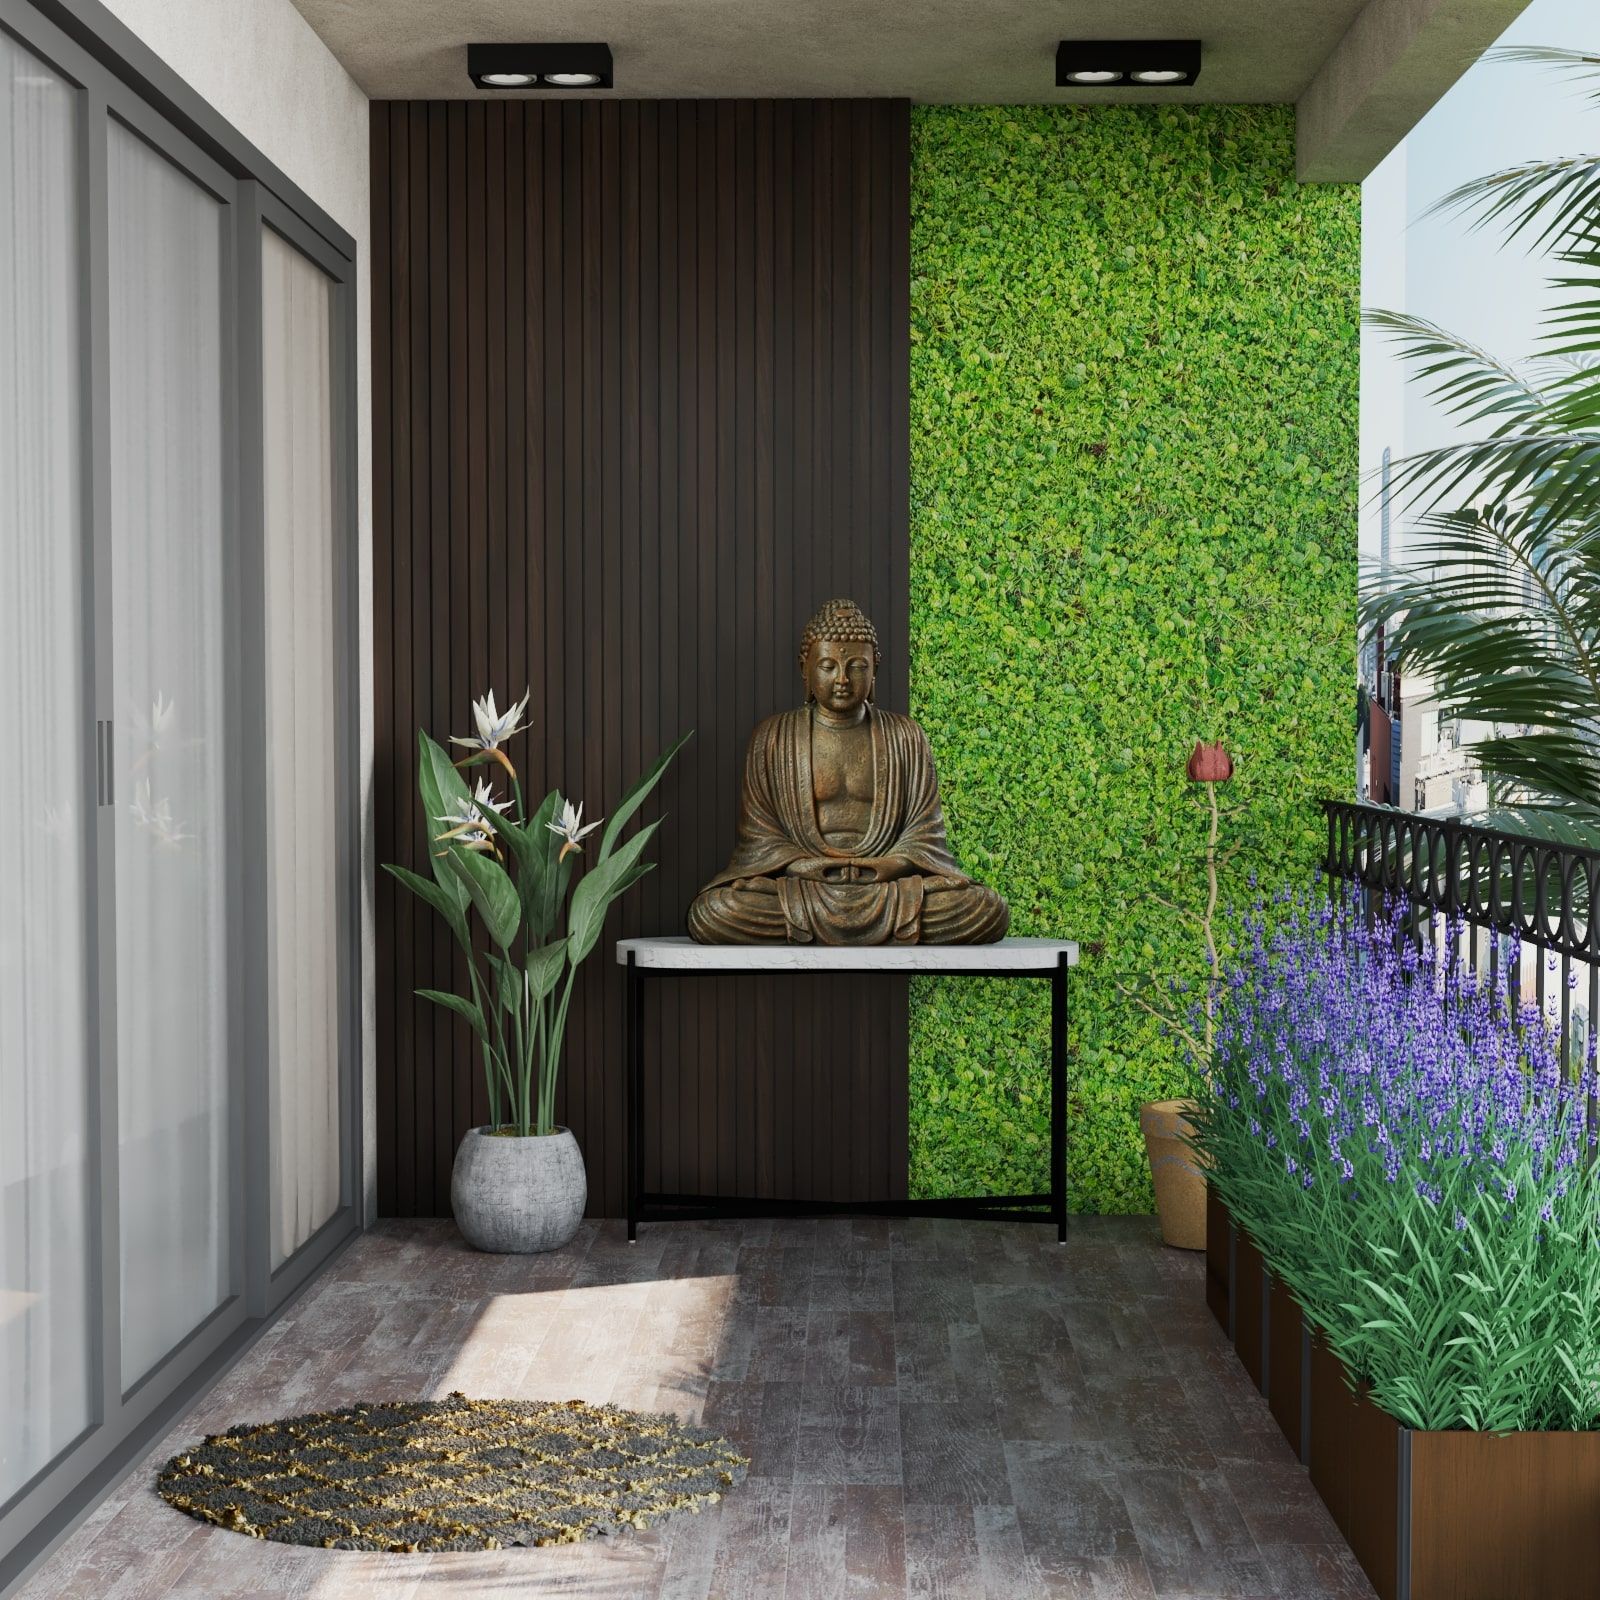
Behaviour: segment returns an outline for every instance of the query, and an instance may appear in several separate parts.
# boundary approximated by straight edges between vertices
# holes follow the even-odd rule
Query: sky
[[[1424,217],[1432,202],[1463,181],[1536,158],[1600,151],[1600,105],[1586,98],[1582,81],[1550,68],[1479,60],[1363,184],[1362,304],[1425,317],[1516,364],[1536,353],[1542,311],[1553,302],[1545,280],[1550,264],[1491,228],[1473,231],[1461,217]],[[1406,370],[1383,335],[1363,330],[1361,383],[1362,553],[1377,554],[1379,531],[1375,476],[1385,444],[1396,457],[1471,436],[1404,382]],[[1600,51],[1600,0],[1534,0],[1498,42]],[[1395,554],[1403,550],[1402,522],[1397,518]]]

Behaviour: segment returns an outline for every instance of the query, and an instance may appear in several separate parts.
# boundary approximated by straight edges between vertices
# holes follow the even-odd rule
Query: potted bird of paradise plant
[[[620,799],[608,817],[582,822],[582,808],[552,789],[529,814],[518,773],[503,746],[523,729],[529,695],[501,713],[492,692],[473,704],[476,733],[449,741],[469,752],[456,760],[424,731],[418,733],[418,787],[430,841],[430,877],[390,863],[385,869],[443,917],[465,958],[469,993],[420,988],[417,994],[464,1017],[480,1041],[490,1120],[466,1134],[455,1157],[450,1194],[456,1221],[468,1243],[489,1252],[526,1253],[562,1248],[575,1235],[587,1200],[583,1155],[571,1130],[555,1123],[555,1098],[570,1003],[578,968],[598,943],[610,905],[653,868],[642,856],[660,824],[652,821],[623,842],[622,832],[689,737],[686,733]],[[493,781],[480,776],[471,789],[462,773],[477,766],[496,766],[510,793],[496,795]],[[605,827],[584,873],[573,883],[585,839]]]

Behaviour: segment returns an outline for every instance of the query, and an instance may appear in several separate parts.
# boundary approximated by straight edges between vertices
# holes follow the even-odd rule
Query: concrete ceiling
[[[1296,100],[1364,4],[1364,0],[998,0],[456,0],[294,0],[301,11],[362,88],[374,98],[464,98],[477,94],[465,75],[465,45],[471,41],[604,40],[615,53],[616,94],[629,98],[889,96],[928,102],[981,103],[1069,102],[1095,97],[1054,87],[1054,49],[1060,38],[1200,36],[1206,48],[1197,85],[1166,94],[1118,92],[1123,101],[1185,98],[1207,101],[1280,102]]]
[[[372,98],[480,98],[465,71],[465,45],[475,41],[606,41],[615,54],[616,97],[635,98],[884,96],[936,103],[1299,103],[1310,91],[1318,106],[1318,149],[1300,155],[1321,160],[1315,177],[1359,177],[1372,165],[1524,6],[1527,0],[293,0],[362,89]],[[1196,86],[1175,90],[1065,90],[1054,87],[1054,47],[1060,38],[1201,37],[1204,63]],[[1342,149],[1338,139],[1376,93],[1383,101],[1383,132]]]

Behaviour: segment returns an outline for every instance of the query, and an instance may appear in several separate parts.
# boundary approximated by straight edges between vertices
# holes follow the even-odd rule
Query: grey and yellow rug
[[[675,1511],[699,1512],[742,1477],[747,1463],[722,1437],[672,1418],[583,1403],[469,1399],[457,1393],[442,1401],[376,1403],[231,1429],[172,1459],[158,1477],[158,1493],[178,1510],[225,1528],[273,1541],[342,1549],[405,1552],[474,1550],[568,1543],[633,1527],[642,1528]]]

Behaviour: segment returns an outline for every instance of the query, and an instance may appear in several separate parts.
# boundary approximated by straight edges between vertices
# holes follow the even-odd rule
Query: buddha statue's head
[[[836,717],[855,718],[873,695],[876,669],[881,658],[874,626],[852,600],[838,599],[827,601],[806,625],[802,635],[799,659],[806,699]]]

